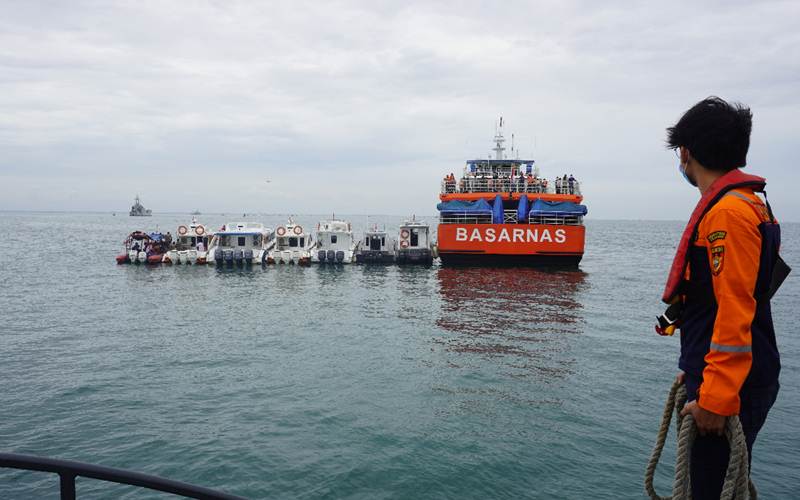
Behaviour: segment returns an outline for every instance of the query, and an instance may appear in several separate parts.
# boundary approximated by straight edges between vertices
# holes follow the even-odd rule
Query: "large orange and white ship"
[[[572,175],[560,177],[551,182],[541,177],[534,160],[512,159],[505,154],[502,117],[494,138],[494,158],[468,160],[459,179],[450,173],[443,181],[439,204],[438,253],[443,265],[552,265],[576,267],[584,254],[585,228],[582,219],[587,213],[579,183]],[[514,152],[512,135],[512,157]]]

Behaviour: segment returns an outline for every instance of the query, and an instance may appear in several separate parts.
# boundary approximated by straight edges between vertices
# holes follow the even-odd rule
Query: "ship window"
[[[242,247],[244,247],[246,244],[246,237],[242,236],[239,236],[237,239],[237,246]]]
[[[196,243],[196,239],[195,237],[191,237],[191,245],[193,245],[193,247]]]
[[[229,239],[227,235],[224,235],[220,237],[220,245],[223,246],[229,246]]]
[[[257,234],[258,235],[253,235],[253,246],[255,247],[259,247],[261,244],[261,235]]]
[[[299,241],[299,245],[301,248],[305,246],[305,238],[303,237],[301,237]]]
[[[337,235],[332,235],[331,234],[330,239],[331,244],[336,244],[337,242]]]
[[[368,245],[369,245],[369,237],[366,237],[365,240],[365,244]]]
[[[411,231],[410,238],[410,246],[418,246],[419,244],[419,237],[418,230],[415,229]]]
[[[298,245],[298,241],[296,237],[292,237],[288,238],[289,243],[289,247],[297,247]]]
[[[381,240],[381,246],[385,246],[385,237],[382,237]]]

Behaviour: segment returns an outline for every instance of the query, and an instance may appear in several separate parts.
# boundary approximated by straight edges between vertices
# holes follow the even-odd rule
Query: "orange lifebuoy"
[[[278,227],[276,233],[277,231],[278,236],[284,236],[286,233],[286,228],[282,226],[280,227]]]
[[[188,230],[188,229],[185,225],[181,225],[178,229],[178,234],[182,236],[187,234]]]
[[[205,230],[204,226],[200,225],[197,225],[195,228],[195,232],[198,236],[202,236],[205,232]]]
[[[299,235],[303,233],[303,229],[301,226],[297,225],[298,226],[295,226],[293,230],[294,234]]]
[[[408,239],[408,238],[410,234],[408,230],[406,229],[402,229],[400,233],[400,235],[403,240]]]
[[[409,246],[409,242],[405,240],[404,240],[400,242],[401,249],[402,248],[407,248]]]

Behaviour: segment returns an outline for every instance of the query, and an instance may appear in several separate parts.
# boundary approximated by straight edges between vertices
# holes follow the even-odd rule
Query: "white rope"
[[[680,413],[685,404],[687,397],[684,385],[676,380],[671,389],[664,410],[660,427],[654,448],[645,472],[645,490],[652,500],[691,500],[690,465],[691,450],[697,431],[695,423],[691,415],[681,417]],[[731,416],[726,419],[725,433],[730,445],[730,457],[720,498],[724,500],[757,500],[757,492],[749,477],[749,461],[745,437],[738,416]],[[672,496],[662,497],[657,494],[653,485],[654,475],[663,450],[671,421],[673,412],[676,416],[677,437],[677,447],[675,473]]]

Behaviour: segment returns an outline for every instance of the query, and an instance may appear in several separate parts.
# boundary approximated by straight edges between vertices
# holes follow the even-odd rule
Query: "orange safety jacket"
[[[698,405],[709,411],[725,416],[738,414],[740,410],[740,393],[768,387],[777,383],[780,365],[769,301],[768,291],[780,244],[780,229],[769,208],[754,192],[754,186],[729,189],[708,209],[697,225],[688,249],[686,274],[679,290],[683,306],[681,317],[681,355],[679,365],[689,378],[699,382],[697,393],[689,395],[689,399],[697,398]],[[697,382],[686,386],[697,387]]]

